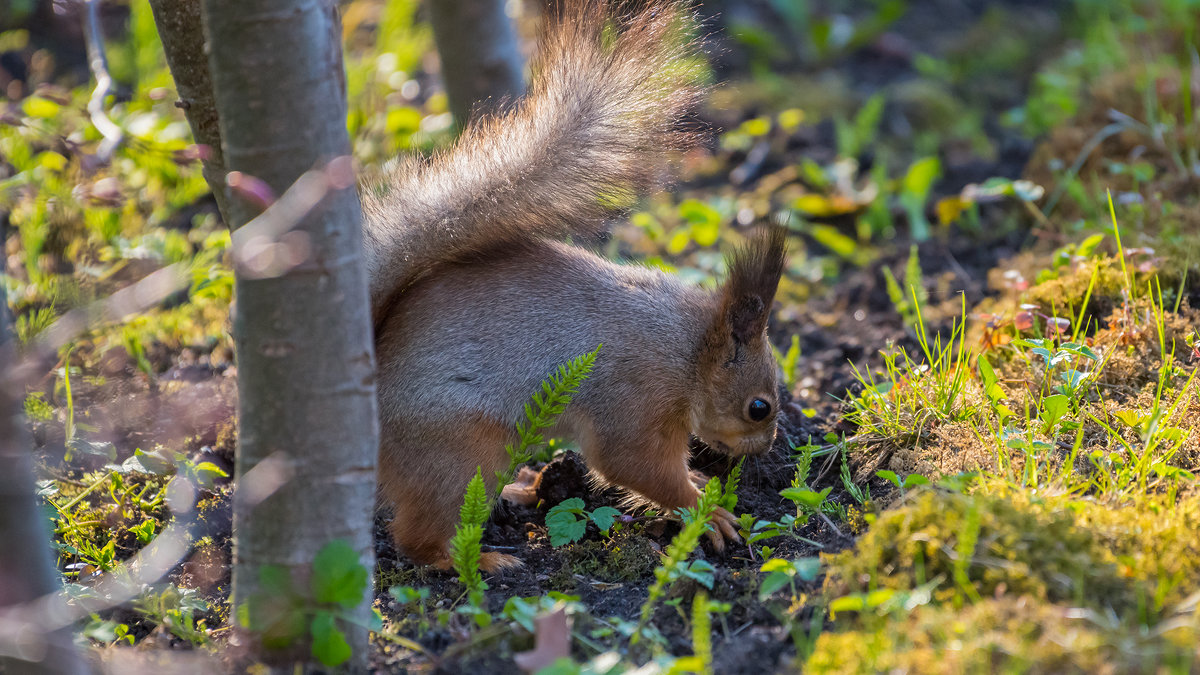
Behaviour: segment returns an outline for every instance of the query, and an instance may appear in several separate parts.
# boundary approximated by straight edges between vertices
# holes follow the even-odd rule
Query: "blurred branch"
[[[0,464],[4,467],[0,474],[0,572],[0,672],[83,674],[85,668],[64,625],[43,622],[13,621],[9,617],[24,618],[26,605],[40,603],[47,597],[55,597],[60,584],[51,553],[51,545],[46,521],[34,492],[34,465],[31,440],[25,428],[22,413],[23,388],[0,386]],[[4,289],[0,285],[0,368],[12,365],[17,358]]]
[[[179,98],[175,105],[184,111],[196,143],[207,148],[203,164],[205,178],[216,199],[223,218],[228,222],[228,196],[225,186],[226,167],[219,124],[208,61],[206,54],[200,0],[150,0],[150,5]]]
[[[107,163],[124,138],[124,132],[121,127],[112,121],[105,110],[105,100],[113,91],[113,81],[109,71],[99,19],[98,10],[99,0],[83,0],[85,7],[85,35],[89,65],[97,84],[87,106],[93,124],[103,137],[96,157]]]

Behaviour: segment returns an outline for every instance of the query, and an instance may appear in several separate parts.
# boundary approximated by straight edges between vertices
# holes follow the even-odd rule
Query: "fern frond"
[[[479,565],[481,554],[482,526],[474,524],[460,524],[450,542],[451,560],[460,582],[467,591],[472,604],[477,604],[482,598],[482,594],[488,587],[484,581],[479,570]]]
[[[848,446],[843,437],[841,445],[841,463],[840,476],[844,487],[851,496],[861,505],[870,500],[869,486],[861,487],[854,483],[851,476],[849,467]]]
[[[490,513],[490,505],[488,500],[486,487],[481,475],[481,469],[477,466],[477,472],[467,485],[464,502],[460,510],[460,523],[465,524],[471,524],[481,526],[485,523]]]
[[[796,464],[795,472],[792,483],[792,487],[802,488],[806,486],[812,462],[815,447],[810,437],[808,443],[800,448],[800,454],[795,456]]]
[[[733,512],[738,502],[738,497],[736,493],[739,486],[741,473],[745,459],[744,455],[735,465],[725,482],[720,505],[728,511]]]
[[[460,521],[450,542],[451,561],[460,581],[468,593],[470,603],[475,607],[482,603],[484,591],[488,588],[479,571],[483,526],[490,512],[490,506],[485,485],[481,475],[481,470],[478,466],[476,474],[468,483],[460,513]]]
[[[649,621],[657,602],[661,599],[676,576],[676,571],[687,559],[698,545],[702,535],[709,530],[709,524],[715,508],[721,503],[722,493],[719,479],[713,477],[706,485],[692,512],[695,516],[687,521],[665,551],[662,563],[655,570],[655,580],[649,589],[648,597],[642,607],[638,624],[631,638],[631,642],[636,643],[639,639],[643,629]]]
[[[713,672],[712,633],[709,601],[707,593],[699,591],[694,595],[692,610],[692,630],[693,652],[700,665],[699,672],[703,675],[708,675]]]
[[[497,473],[496,496],[512,480],[518,467],[533,457],[533,449],[545,441],[541,432],[552,427],[590,373],[602,344],[598,345],[593,351],[579,356],[560,366],[540,383],[540,390],[534,392],[524,408],[525,420],[516,422],[518,444],[506,444],[505,450],[511,459],[506,471]]]

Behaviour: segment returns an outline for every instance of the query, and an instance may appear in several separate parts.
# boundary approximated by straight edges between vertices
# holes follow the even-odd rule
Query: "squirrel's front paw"
[[[732,513],[721,507],[715,507],[711,521],[712,528],[707,534],[714,549],[719,553],[724,551],[726,539],[734,543],[741,543],[741,538],[738,534],[737,518]]]
[[[741,543],[742,539],[738,534],[738,526],[737,519],[732,513],[721,507],[715,507],[711,520],[712,529],[707,532],[708,537],[715,550],[720,553],[724,551],[726,538],[734,543]],[[702,492],[710,479],[702,473],[692,470],[689,474],[689,480]]]

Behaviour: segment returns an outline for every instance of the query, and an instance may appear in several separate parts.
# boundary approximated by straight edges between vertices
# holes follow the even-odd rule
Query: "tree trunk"
[[[234,504],[234,606],[240,607],[257,592],[263,566],[285,566],[301,584],[306,583],[315,554],[331,540],[345,540],[358,552],[361,563],[373,571],[373,518],[378,435],[372,331],[362,253],[361,212],[353,187],[333,192],[286,235],[308,254],[288,271],[271,279],[237,275],[235,330],[239,387],[239,437],[236,471],[238,489]],[[210,67],[226,167],[261,179],[277,195],[282,195],[303,172],[333,158],[349,155],[339,18],[333,0],[203,0]],[[226,219],[232,227],[240,227],[258,213],[259,207],[230,191]],[[351,671],[365,668],[366,630],[343,625],[354,653]],[[273,665],[304,659],[308,651],[303,644],[290,653],[259,653]],[[365,625],[372,596],[369,587],[355,613]]]
[[[0,467],[0,553],[0,673],[63,674],[88,672],[74,646],[69,629],[51,630],[45,625],[47,603],[37,600],[61,591],[61,582],[54,567],[47,524],[34,493],[34,467],[30,440],[25,430],[20,385],[13,378],[16,355],[11,332],[7,302],[0,286]]]
[[[223,216],[230,210],[223,187],[226,168],[222,151],[219,123],[213,92],[208,60],[205,54],[201,0],[150,0],[152,12],[179,98],[176,105],[184,110],[196,143],[207,148],[207,155],[203,160],[203,174],[218,203],[218,207]]]
[[[471,116],[491,111],[524,93],[523,64],[514,27],[505,10],[505,0],[429,0],[429,7],[444,81],[456,125],[462,127]]]

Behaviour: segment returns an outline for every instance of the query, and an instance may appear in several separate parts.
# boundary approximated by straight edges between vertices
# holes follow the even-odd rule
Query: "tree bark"
[[[223,186],[226,169],[221,142],[219,123],[207,56],[204,49],[205,43],[203,29],[201,0],[149,0],[169,68],[175,82],[179,100],[176,105],[184,110],[196,143],[209,149],[203,161],[203,174],[218,203],[218,208],[223,215],[228,212],[229,206]]]
[[[331,540],[342,539],[355,548],[367,570],[373,570],[373,518],[378,435],[372,332],[362,251],[361,212],[353,187],[333,192],[286,236],[300,241],[308,256],[281,276],[255,279],[239,273],[236,283],[237,308],[234,325],[239,379],[239,437],[236,471],[238,490],[234,504],[234,606],[242,606],[259,588],[259,571],[266,565],[284,565],[304,584],[316,553]],[[255,176],[280,196],[305,171],[333,158],[350,155],[339,22],[333,0],[203,0],[205,32],[226,168]],[[236,229],[257,215],[260,207],[231,192],[226,220]],[[345,626],[354,655],[350,670],[365,669],[366,630]],[[259,652],[264,661],[278,665],[305,658],[304,645],[289,654]],[[365,625],[372,595],[368,587],[356,612]],[[269,472],[281,480],[272,491],[265,488]]]
[[[51,630],[45,623],[48,603],[40,600],[61,591],[61,581],[56,572],[51,552],[49,531],[33,490],[34,466],[30,440],[25,430],[20,386],[12,376],[16,355],[7,303],[0,286],[0,467],[0,542],[0,652],[0,672],[55,675],[87,672],[68,629]]]
[[[428,4],[430,12],[445,85],[451,110],[457,126],[462,127],[471,116],[493,111],[524,93],[523,63],[514,26],[505,11],[505,0],[430,0]]]

